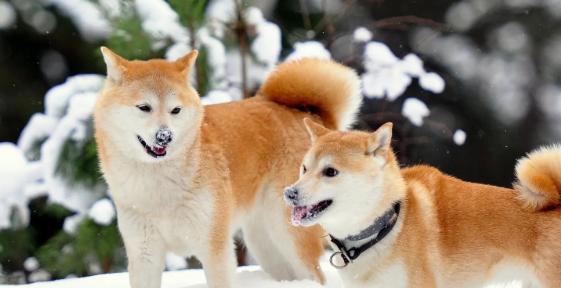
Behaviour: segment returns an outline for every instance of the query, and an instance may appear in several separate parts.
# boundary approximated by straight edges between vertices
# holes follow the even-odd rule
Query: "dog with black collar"
[[[285,201],[292,207],[292,224],[298,226],[311,226],[318,224],[327,232],[334,251],[330,259],[331,264],[339,269],[344,287],[483,287],[488,284],[518,280],[539,287],[561,287],[561,209],[557,209],[561,187],[561,172],[555,167],[561,167],[561,147],[546,148],[533,153],[518,163],[517,170],[518,181],[514,189],[505,188],[466,182],[447,175],[430,166],[417,166],[401,169],[391,148],[392,124],[388,122],[373,133],[356,131],[342,132],[328,129],[310,119],[304,120],[313,144],[304,157],[299,180],[284,190]]]

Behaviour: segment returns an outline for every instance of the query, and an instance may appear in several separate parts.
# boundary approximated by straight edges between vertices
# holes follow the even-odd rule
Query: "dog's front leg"
[[[124,212],[120,214],[118,218],[119,228],[124,241],[128,260],[129,282],[130,281],[131,288],[159,288],[161,285],[161,278],[164,267],[165,251],[164,243],[154,225],[145,217]]]
[[[222,242],[217,245],[210,244],[212,250],[207,252],[201,259],[209,288],[229,288],[233,287],[233,280],[236,267],[236,263],[234,247],[232,238],[222,240],[218,241],[214,240],[213,242]]]

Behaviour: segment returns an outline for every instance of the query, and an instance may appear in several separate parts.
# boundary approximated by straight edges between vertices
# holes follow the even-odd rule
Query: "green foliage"
[[[71,184],[80,184],[89,187],[94,187],[103,183],[103,179],[98,165],[97,146],[92,136],[93,132],[90,124],[88,129],[90,132],[86,134],[90,135],[85,142],[77,141],[70,139],[65,143],[60,154],[56,169],[56,173],[64,177]]]
[[[47,197],[43,197],[45,203],[44,204],[42,213],[44,216],[51,217],[57,219],[63,219],[74,214],[74,213],[69,210],[60,204],[54,203],[47,203]],[[38,212],[35,209],[34,211],[37,215]],[[41,199],[40,197],[39,199],[35,199],[37,200]]]
[[[71,235],[63,231],[60,232],[53,237],[43,246],[38,250],[36,255],[42,267],[52,274],[54,277],[59,278],[65,277],[71,274],[82,276],[102,272],[118,271],[124,269],[124,259],[118,256],[123,254],[119,251],[123,246],[116,224],[114,223],[108,226],[102,226],[98,225],[89,218],[80,224],[77,229],[75,235]],[[92,267],[98,265],[101,270],[92,269]]]
[[[33,200],[29,203],[29,209],[31,213],[30,225],[25,228],[15,228],[0,230],[0,263],[2,263],[3,270],[9,273],[23,270],[23,262],[29,257],[34,255],[39,247],[45,243],[62,228],[62,223],[65,218],[73,214],[73,213],[61,205],[57,204],[49,203],[47,197],[40,197]],[[16,283],[21,280],[22,275],[17,276],[13,275],[15,277],[8,277],[6,281],[13,281]]]
[[[141,21],[139,16],[134,6],[130,0],[120,1],[121,8],[124,16],[111,19],[111,23],[113,27],[112,31],[106,43],[113,51],[127,59],[148,59],[156,56],[151,47],[152,39],[142,28]]]
[[[193,48],[198,48],[200,53],[199,54],[198,59],[195,65],[196,77],[196,87],[200,95],[205,95],[212,89],[210,79],[212,72],[208,63],[208,53],[197,41],[197,37],[195,37],[197,30],[203,26],[205,18],[205,11],[209,1],[205,0],[170,0],[169,3],[172,8],[178,13],[181,23],[189,30],[191,37],[191,41],[190,46]]]
[[[0,262],[2,265],[3,270],[10,271],[14,271],[19,270],[27,256],[30,255],[34,247],[33,235],[29,229],[19,228],[15,228],[2,230],[0,232]]]
[[[212,84],[211,79],[212,71],[211,66],[207,64],[208,62],[208,51],[203,46],[199,51],[197,62],[196,71],[196,78],[197,90],[200,95],[205,95],[213,88],[211,84]]]
[[[205,12],[207,6],[209,1],[205,0],[168,0],[170,5],[176,12],[179,15],[181,23],[192,31],[202,26],[204,22]]]

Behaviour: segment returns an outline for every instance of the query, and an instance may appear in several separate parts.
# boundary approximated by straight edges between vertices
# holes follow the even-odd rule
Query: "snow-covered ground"
[[[239,267],[236,276],[236,281],[234,287],[239,288],[335,288],[343,288],[336,270],[326,262],[322,262],[321,266],[326,275],[327,281],[325,287],[313,281],[275,281],[257,266],[253,266]],[[102,287],[121,288],[129,288],[127,273],[117,273],[115,274],[106,274],[82,278],[30,284],[26,285],[13,286],[7,285],[0,285],[0,288],[16,287],[21,288],[98,288]],[[198,269],[192,269],[188,270],[164,272],[162,283],[162,288],[206,288],[204,272]],[[489,286],[485,288],[519,288],[523,286],[518,283],[509,283],[507,284]]]
[[[251,288],[255,287],[264,288],[314,288],[327,287],[331,288],[342,287],[336,271],[326,265],[322,265],[327,271],[327,285],[323,286],[311,281],[302,281],[280,282],[274,280],[256,266],[252,266],[240,267],[236,276],[236,282],[234,287],[238,287]],[[15,287],[22,288],[26,287],[33,288],[98,288],[102,287],[121,288],[129,287],[127,273],[118,273],[114,274],[106,274],[82,278],[30,284],[26,285],[13,286],[7,285],[0,285],[0,288]],[[198,269],[191,269],[187,270],[165,272],[162,281],[162,287],[167,288],[206,288],[204,272]]]

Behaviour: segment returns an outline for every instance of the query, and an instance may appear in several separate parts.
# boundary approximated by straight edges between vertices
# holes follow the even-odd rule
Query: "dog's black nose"
[[[157,144],[161,146],[165,146],[170,143],[173,139],[173,135],[171,131],[168,127],[162,127],[158,129],[156,133],[156,140]]]
[[[298,190],[294,187],[289,187],[285,189],[284,194],[287,201],[293,203],[294,205],[297,201],[298,197]]]

